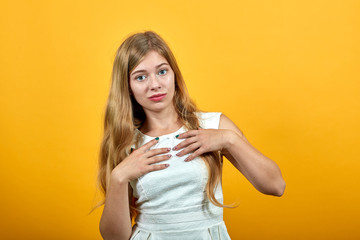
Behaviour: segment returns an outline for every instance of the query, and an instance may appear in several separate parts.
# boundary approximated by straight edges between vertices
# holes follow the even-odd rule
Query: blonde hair
[[[165,41],[157,34],[151,31],[133,34],[124,41],[117,50],[113,66],[111,87],[107,102],[104,125],[104,134],[101,146],[99,158],[99,167],[97,184],[103,194],[104,199],[94,207],[92,211],[104,204],[109,185],[111,172],[122,160],[128,156],[132,144],[138,145],[139,138],[128,137],[135,136],[135,130],[144,123],[146,116],[142,108],[130,93],[129,78],[129,74],[140,62],[147,53],[152,50],[156,51],[166,59],[174,72],[175,80],[175,90],[173,103],[183,125],[189,130],[199,129],[199,122],[195,112],[199,111],[195,104],[190,98],[183,78],[174,56]],[[206,153],[201,156],[205,163],[208,170],[208,181],[206,185],[206,194],[210,201],[215,205],[221,207],[232,207],[221,203],[215,198],[214,191],[220,182],[221,185],[222,169],[220,151]],[[130,216],[131,220],[137,214],[130,184],[129,186],[129,196]]]

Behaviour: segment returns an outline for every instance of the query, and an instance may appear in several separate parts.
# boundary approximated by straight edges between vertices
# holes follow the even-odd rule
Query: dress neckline
[[[179,129],[174,132],[158,136],[155,137],[160,137],[158,138],[163,137],[170,136],[176,134],[177,134],[186,127],[183,125],[179,128]],[[138,129],[136,129],[140,134],[148,138],[156,138],[151,136],[150,136],[143,133]]]

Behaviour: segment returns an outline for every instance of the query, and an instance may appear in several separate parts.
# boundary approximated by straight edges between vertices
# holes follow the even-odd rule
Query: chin
[[[147,108],[150,110],[151,110],[159,112],[166,109],[170,107],[170,104],[165,102],[159,102],[155,103]]]

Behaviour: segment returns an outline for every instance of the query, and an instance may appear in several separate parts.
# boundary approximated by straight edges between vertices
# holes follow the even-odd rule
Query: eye
[[[159,75],[163,75],[167,73],[167,71],[168,70],[164,69],[159,71]]]
[[[145,79],[145,75],[141,75],[139,76],[138,76],[134,79],[141,81]]]

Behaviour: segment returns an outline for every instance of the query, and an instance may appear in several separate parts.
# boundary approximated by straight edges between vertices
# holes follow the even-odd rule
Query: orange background
[[[4,0],[1,5],[0,70],[1,144],[1,219],[0,238],[8,239],[101,239],[98,228],[102,207],[88,216],[89,209],[100,199],[95,188],[98,154],[102,134],[104,110],[109,89],[113,58],[116,50],[125,37],[132,33],[145,30],[156,30],[169,44],[177,59],[192,97],[202,110],[223,112],[239,126],[252,145],[279,165],[287,185],[284,195],[280,198],[261,194],[226,160],[223,181],[225,203],[239,202],[240,206],[235,209],[224,209],[224,219],[232,239],[360,239],[359,214],[359,148],[360,96],[359,1],[297,1],[228,1],[155,0],[151,1],[15,1]]]

